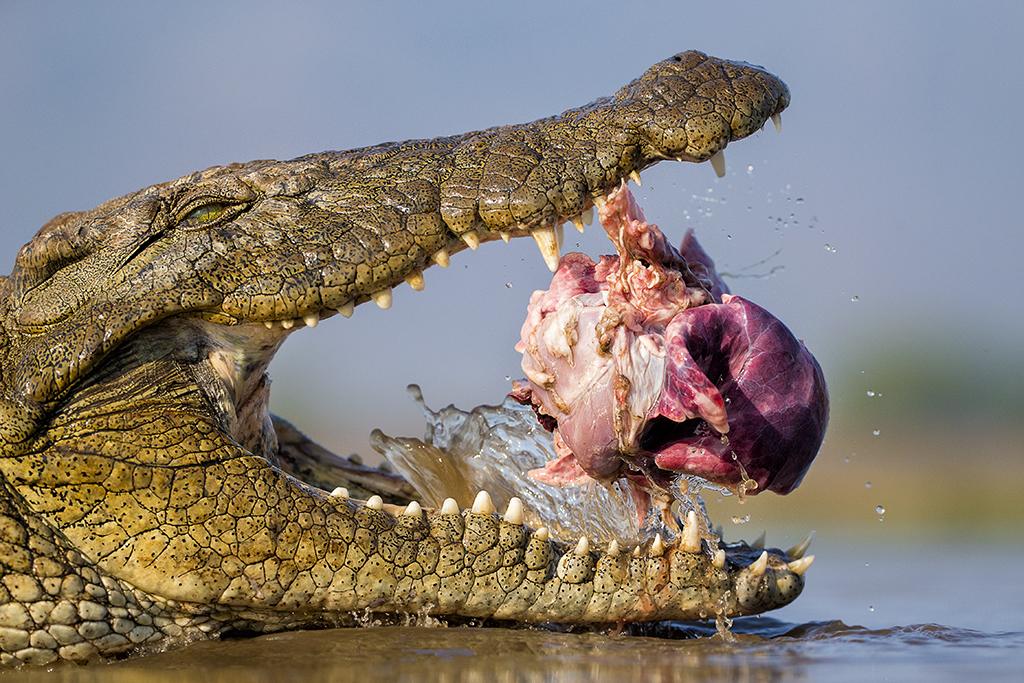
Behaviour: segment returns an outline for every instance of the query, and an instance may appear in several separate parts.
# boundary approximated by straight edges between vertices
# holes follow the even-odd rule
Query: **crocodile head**
[[[615,623],[755,613],[786,604],[800,594],[806,549],[760,551],[743,544],[727,546],[691,527],[670,544],[656,538],[629,549],[588,539],[561,539],[525,526],[518,500],[499,518],[485,493],[467,510],[451,500],[425,511],[401,477],[335,457],[268,413],[267,365],[288,334],[370,301],[387,309],[394,286],[423,287],[423,271],[485,241],[532,235],[553,271],[559,260],[556,225],[579,219],[630,176],[661,160],[710,161],[721,170],[725,145],[758,130],[790,102],[785,84],[760,68],[687,51],[658,63],[614,95],[548,119],[449,137],[217,167],[120,197],[91,210],[56,216],[19,252],[12,275],[0,281],[0,514],[0,568],[7,590],[0,592],[0,658],[5,663],[87,658],[238,629],[259,631],[345,621],[354,611],[416,612],[535,621]]]

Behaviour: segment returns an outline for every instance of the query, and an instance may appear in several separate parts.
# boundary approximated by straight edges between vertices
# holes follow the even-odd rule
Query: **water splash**
[[[481,405],[467,412],[451,405],[435,412],[425,403],[419,386],[411,385],[407,388],[422,410],[427,423],[424,438],[391,437],[376,429],[370,434],[370,445],[415,487],[425,505],[439,508],[445,497],[452,497],[463,507],[470,506],[478,490],[486,489],[501,510],[512,496],[520,497],[526,509],[526,521],[531,527],[546,526],[556,538],[570,539],[585,534],[596,540],[616,539],[624,543],[635,543],[637,538],[651,538],[656,532],[671,538],[673,530],[665,528],[661,509],[637,510],[635,499],[617,482],[607,487],[596,482],[572,487],[555,487],[532,480],[526,473],[556,457],[551,434],[539,424],[533,410],[507,397],[500,405]],[[673,488],[677,500],[668,514],[681,527],[681,519],[691,508],[696,510],[705,531],[710,528],[699,492],[710,484],[695,478],[681,478]]]

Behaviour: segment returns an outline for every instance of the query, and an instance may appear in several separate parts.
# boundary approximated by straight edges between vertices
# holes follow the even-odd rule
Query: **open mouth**
[[[212,168],[52,220],[20,251],[10,278],[0,278],[0,468],[7,497],[74,552],[67,556],[144,597],[149,607],[207,635],[241,625],[267,630],[338,621],[356,612],[425,613],[539,622],[611,624],[752,614],[783,606],[799,596],[809,564],[806,541],[786,551],[724,541],[711,528],[693,491],[705,482],[747,493],[788,492],[799,483],[822,441],[828,402],[820,367],[782,323],[746,298],[731,295],[692,234],[677,249],[643,214],[624,183],[660,160],[708,162],[723,176],[725,145],[758,131],[790,103],[786,85],[760,68],[688,51],[657,63],[613,95],[547,119],[448,137]],[[286,337],[370,301],[389,309],[394,286],[424,287],[424,270],[487,242],[529,236],[535,241],[554,278],[530,299],[519,343],[525,377],[501,406],[429,414],[430,432],[424,441],[371,436],[399,473],[333,455],[269,412],[268,365]],[[595,210],[617,253],[598,259],[559,252],[563,223],[583,229]]]

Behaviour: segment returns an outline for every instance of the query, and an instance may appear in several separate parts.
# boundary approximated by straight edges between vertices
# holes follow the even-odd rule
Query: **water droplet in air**
[[[869,479],[869,481],[866,481],[864,485],[866,489],[868,489],[872,488],[872,483]]]
[[[803,197],[798,197],[795,199],[796,203],[802,203],[805,201]]]
[[[837,248],[833,247],[830,243],[825,243],[824,248],[827,252],[835,254],[836,252],[837,254]]]
[[[855,303],[860,301],[858,300],[860,300],[858,295],[853,295],[850,299],[850,301]]]
[[[874,429],[872,432],[873,436],[877,437],[880,436],[880,429]]]
[[[736,516],[735,514],[731,519],[734,524],[739,525],[745,524],[750,521],[750,515]]]
[[[505,286],[507,289],[511,289],[513,287],[513,283],[511,282],[507,282],[506,281]]]
[[[875,607],[873,605],[869,605],[868,609],[869,609],[870,612],[874,612],[875,611]]]
[[[882,505],[876,505],[875,510],[876,514],[880,515],[884,515],[886,512],[886,508]]]
[[[876,392],[875,392],[871,390],[867,390],[866,393],[867,397],[876,397]]]
[[[505,375],[504,379],[506,380],[504,381],[511,381],[511,379],[512,379],[510,375]]]
[[[750,175],[752,174],[754,170],[754,166],[752,165],[747,165],[746,169],[746,173]]]

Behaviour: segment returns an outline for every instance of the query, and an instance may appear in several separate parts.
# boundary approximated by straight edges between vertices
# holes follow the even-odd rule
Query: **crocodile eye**
[[[221,203],[211,203],[200,206],[189,213],[184,218],[182,222],[189,223],[196,225],[208,225],[222,218],[232,207],[229,205]]]

